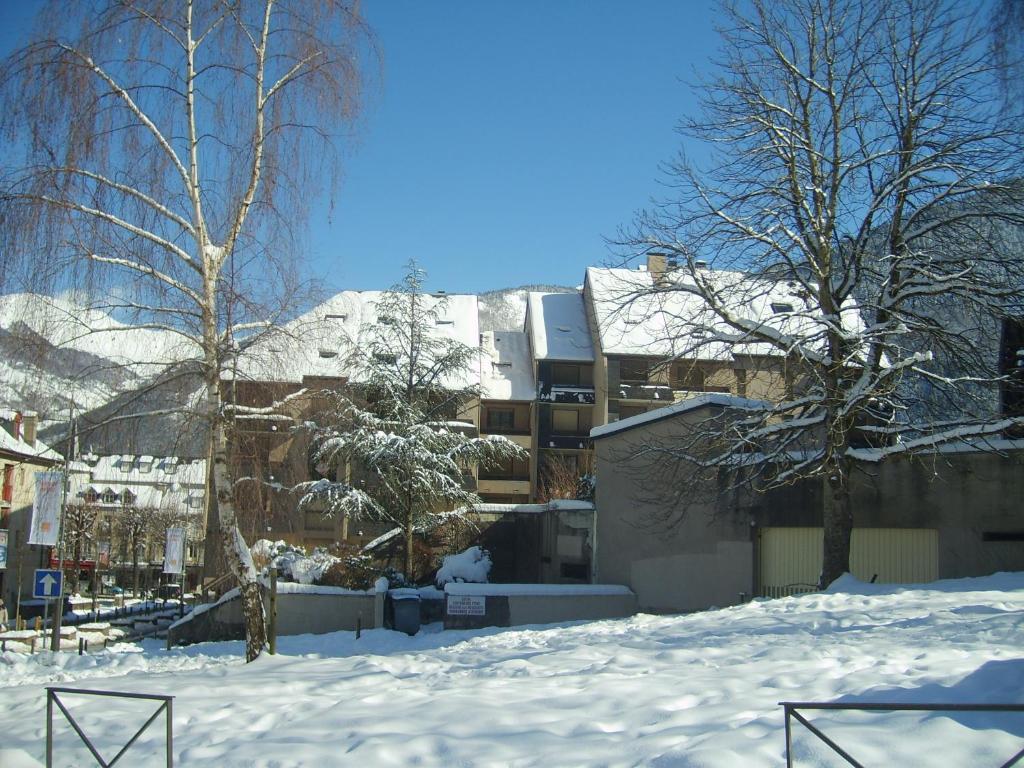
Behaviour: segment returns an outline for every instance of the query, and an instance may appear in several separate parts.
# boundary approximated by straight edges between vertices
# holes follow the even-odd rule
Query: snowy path
[[[762,602],[684,617],[639,616],[625,620],[504,631],[422,632],[414,638],[376,629],[357,641],[351,633],[281,638],[279,655],[242,665],[240,643],[211,644],[168,653],[149,643],[139,652],[59,657],[57,666],[46,666],[47,656],[3,655],[0,673],[0,767],[43,758],[46,683],[174,695],[175,765],[188,766],[541,766],[566,765],[777,766],[784,763],[781,700],[1024,702],[1024,575],[1002,574],[988,579],[941,583],[913,591],[853,584],[861,594],[833,593]],[[886,718],[853,714],[830,717],[850,725],[828,726],[867,765],[999,765],[1024,746],[1024,715],[930,715],[916,713]],[[100,743],[113,745],[127,718],[106,704],[82,717],[95,720]],[[66,726],[57,740],[59,765],[87,765]],[[130,760],[131,765],[160,765],[162,743],[159,729]],[[797,740],[802,765],[833,765],[803,732]],[[915,749],[931,753],[931,762],[913,757]]]

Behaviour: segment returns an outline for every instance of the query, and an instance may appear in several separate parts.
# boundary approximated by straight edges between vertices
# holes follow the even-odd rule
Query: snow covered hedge
[[[437,572],[435,579],[437,586],[443,589],[446,584],[454,582],[487,583],[492,564],[490,553],[478,546],[472,546],[460,554],[444,556],[442,566]]]

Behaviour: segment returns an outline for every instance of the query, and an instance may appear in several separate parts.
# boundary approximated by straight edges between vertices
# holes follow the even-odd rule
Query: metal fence
[[[891,712],[907,711],[946,712],[1013,712],[1024,713],[1024,704],[926,704],[872,703],[784,702],[779,702],[784,708],[785,714],[786,768],[793,768],[792,733],[791,722],[794,718],[850,765],[859,768],[865,768],[836,742],[825,734],[797,710],[823,710]],[[1023,748],[998,768],[1008,768],[1017,764],[1024,756]]]
[[[172,696],[81,689],[58,687],[47,687],[46,767],[53,768],[53,709],[56,705],[96,760],[97,764],[105,768],[115,765],[151,724],[164,712],[166,722],[166,743],[165,748],[167,768],[173,768],[173,737]],[[129,699],[138,699],[162,702],[158,708],[109,762],[105,761],[81,726],[60,699],[59,694],[85,695]]]

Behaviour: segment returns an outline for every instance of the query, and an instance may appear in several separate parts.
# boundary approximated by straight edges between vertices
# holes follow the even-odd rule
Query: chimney
[[[34,446],[36,442],[36,438],[38,418],[37,413],[33,412],[27,412],[23,415],[24,433],[24,439],[27,444]]]
[[[647,271],[652,274],[653,279],[656,281],[663,276],[667,269],[667,257],[664,253],[649,252],[647,255]]]
[[[20,440],[22,433],[22,427],[23,417],[20,412],[16,412],[14,418],[13,423],[14,433],[13,435],[16,440]]]

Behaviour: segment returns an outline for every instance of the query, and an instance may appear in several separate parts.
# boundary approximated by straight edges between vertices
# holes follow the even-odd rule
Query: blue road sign
[[[36,569],[34,575],[33,598],[55,599],[59,599],[62,593],[62,572],[58,569]]]

